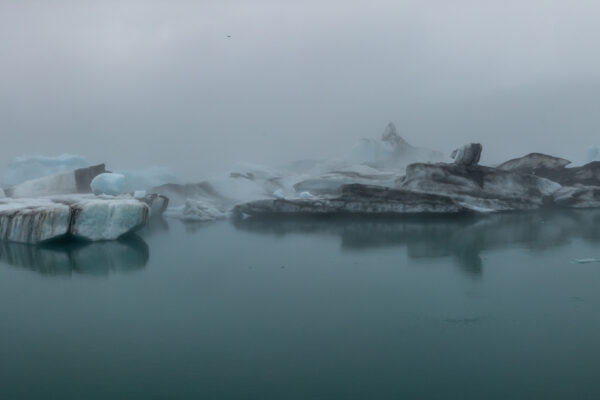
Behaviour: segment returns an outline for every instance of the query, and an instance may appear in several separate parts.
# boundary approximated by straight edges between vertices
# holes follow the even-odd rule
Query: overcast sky
[[[239,161],[272,164],[290,159],[331,157],[348,151],[359,137],[378,137],[388,122],[393,120],[409,143],[447,151],[466,141],[479,141],[484,145],[484,161],[493,162],[539,150],[582,160],[590,145],[600,145],[600,6],[598,1],[531,0],[373,1],[336,0],[160,1],[52,1],[0,0],[0,169],[19,154],[55,155],[66,152],[84,155],[91,161],[107,161],[109,168],[167,165],[189,176],[203,176]]]

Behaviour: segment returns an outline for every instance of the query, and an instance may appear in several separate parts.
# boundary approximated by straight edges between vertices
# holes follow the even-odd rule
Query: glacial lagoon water
[[[600,398],[600,263],[575,264],[574,259],[600,257],[600,213],[591,211],[555,213],[501,214],[484,217],[413,218],[402,220],[370,219],[306,219],[226,221],[206,224],[185,224],[171,220],[152,224],[137,236],[120,242],[39,246],[0,243],[0,399],[388,399],[411,398],[452,399],[591,399]]]

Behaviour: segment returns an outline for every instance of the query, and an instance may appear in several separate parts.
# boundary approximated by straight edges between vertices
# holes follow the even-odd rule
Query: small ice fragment
[[[282,189],[278,189],[273,192],[273,196],[279,199],[284,199],[285,197]]]
[[[307,191],[304,191],[299,194],[300,198],[306,200],[313,199],[314,197],[311,193]]]
[[[146,195],[146,191],[144,190],[138,190],[134,192],[134,198],[139,199],[141,199],[145,197]]]
[[[600,259],[596,258],[584,258],[580,259],[575,259],[574,261],[581,264],[591,263],[600,262]]]

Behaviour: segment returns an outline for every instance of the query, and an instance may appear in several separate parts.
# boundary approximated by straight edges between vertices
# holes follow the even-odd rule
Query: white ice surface
[[[180,219],[186,221],[197,221],[201,222],[206,221],[213,221],[219,219],[225,218],[227,214],[210,203],[202,200],[194,199],[188,199],[183,206],[169,208],[165,215],[171,217]]]
[[[76,203],[72,206],[76,211],[76,217],[71,232],[75,236],[94,241],[101,240],[113,240],[134,229],[142,226],[146,223],[148,216],[148,206],[135,199],[86,199]]]
[[[0,201],[0,240],[30,243],[35,243],[64,235],[68,232],[71,213],[70,207],[63,204],[55,203],[48,199],[11,199],[5,198]]]
[[[148,206],[144,203],[130,197],[98,197],[91,195],[62,195],[43,198],[27,199],[20,199],[6,198],[0,199],[0,240],[30,243],[35,243],[55,238],[70,233],[85,240],[113,240],[145,224],[148,218]]]

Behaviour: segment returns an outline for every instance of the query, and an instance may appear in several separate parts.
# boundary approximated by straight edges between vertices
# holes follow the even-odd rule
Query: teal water
[[[600,263],[578,264],[573,259],[600,257],[600,214],[587,211],[556,214],[509,214],[478,218],[411,219],[402,221],[351,219],[260,221],[251,220],[190,225],[171,220],[148,227],[135,238],[119,242],[35,247],[15,244],[0,244],[0,399],[388,399],[411,398],[450,399],[600,399]]]

